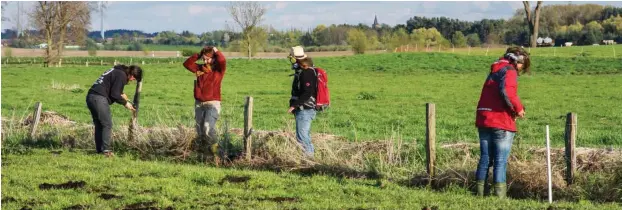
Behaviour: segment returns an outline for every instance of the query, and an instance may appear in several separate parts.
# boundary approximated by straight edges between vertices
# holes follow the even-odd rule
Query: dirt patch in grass
[[[222,185],[224,182],[235,183],[244,183],[248,182],[251,178],[250,176],[236,176],[228,175],[226,176],[218,183]]]
[[[273,197],[271,198],[264,198],[258,199],[256,200],[263,201],[270,201],[279,203],[288,202],[299,202],[300,199],[295,197]]]
[[[89,206],[79,204],[77,205],[72,206],[64,208],[62,209],[64,210],[82,210],[89,209]]]
[[[128,205],[123,208],[123,210],[174,210],[175,208],[171,206],[163,208],[159,208],[154,206],[156,203],[155,201],[151,201],[149,202],[140,202]]]
[[[118,196],[113,194],[103,193],[101,194],[100,194],[99,198],[101,198],[105,200],[108,200],[116,198],[123,198],[123,196]]]
[[[16,202],[16,199],[12,197],[11,197],[6,196],[2,198],[1,201],[3,203]]]
[[[54,184],[44,183],[39,185],[39,189],[43,190],[56,189],[74,189],[83,188],[86,184],[86,182],[84,181],[68,181],[70,182],[59,184]]]

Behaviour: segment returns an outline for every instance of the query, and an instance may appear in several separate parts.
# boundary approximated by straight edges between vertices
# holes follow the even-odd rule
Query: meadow
[[[379,184],[374,180],[362,179],[349,179],[329,176],[309,175],[287,172],[278,173],[263,171],[235,169],[225,169],[186,164],[176,164],[154,161],[141,161],[128,157],[120,157],[113,159],[77,152],[40,150],[34,150],[27,154],[3,154],[2,159],[2,209],[198,209],[444,209],[617,209],[621,208],[617,203],[595,204],[585,201],[576,203],[558,202],[552,205],[532,200],[522,200],[487,198],[476,198],[463,188],[454,188],[441,192],[437,192],[410,188],[393,183]]]
[[[147,151],[132,151],[123,145],[130,113],[119,105],[111,106],[115,128],[115,149],[119,148],[119,156],[111,160],[91,154],[90,115],[85,104],[86,94],[91,85],[112,64],[84,66],[81,62],[67,63],[61,67],[43,68],[36,64],[2,64],[2,79],[2,204],[2,208],[81,209],[205,209],[454,209],[545,209],[550,206],[540,201],[546,196],[543,166],[544,126],[550,124],[554,149],[554,184],[557,201],[550,209],[619,209],[622,195],[619,188],[622,177],[618,153],[603,152],[622,146],[621,121],[622,63],[620,59],[585,55],[565,56],[534,56],[532,74],[519,77],[519,96],[526,107],[527,117],[518,121],[519,129],[509,167],[510,199],[476,198],[471,193],[474,166],[477,159],[477,133],[474,124],[476,104],[490,65],[498,56],[464,55],[457,53],[389,53],[385,54],[322,58],[314,59],[315,64],[328,72],[332,104],[329,110],[318,114],[312,128],[318,153],[315,166],[309,167],[295,161],[286,166],[273,164],[296,158],[297,147],[292,146],[293,116],[286,113],[291,83],[289,64],[285,59],[268,59],[262,60],[230,59],[223,83],[223,110],[219,123],[220,128],[242,128],[244,97],[254,96],[254,131],[277,131],[276,138],[269,141],[259,135],[255,140],[266,144],[257,148],[257,159],[269,162],[249,166],[243,163],[234,163],[225,168],[205,167],[204,163],[189,161],[169,161],[158,148],[166,147],[187,136],[174,132],[145,141]],[[180,65],[183,59],[171,59],[158,64],[156,59],[146,59],[139,124],[152,133],[162,132],[154,129],[164,127],[179,128],[191,133],[194,124],[192,91],[194,76]],[[562,177],[564,155],[558,148],[563,146],[565,115],[570,111],[578,114],[578,146],[603,148],[579,154],[580,169],[573,186],[565,187]],[[425,135],[425,103],[435,103],[437,111],[438,184],[429,188],[418,184],[425,171],[423,147]],[[29,139],[22,123],[32,112],[32,105],[38,101],[43,102],[43,111],[54,111],[78,123],[69,127],[44,125],[37,139]],[[88,133],[75,136],[79,145],[66,147],[65,139],[73,132]],[[228,132],[223,132],[239,149],[241,139],[238,134],[230,137]],[[135,83],[130,83],[124,91],[132,98]],[[328,140],[317,138],[320,134],[336,136]],[[154,154],[146,158],[144,152]]]
[[[489,56],[472,56],[438,53],[399,53],[315,59],[315,64],[328,70],[332,104],[330,110],[319,114],[313,126],[313,132],[328,133],[342,136],[352,141],[381,140],[396,131],[407,141],[422,141],[425,135],[425,103],[435,103],[437,107],[437,123],[438,141],[442,143],[477,142],[477,135],[474,126],[474,110],[490,64],[497,57]],[[622,86],[616,85],[621,83],[622,62],[618,59],[589,57],[535,57],[531,75],[522,75],[519,80],[519,93],[527,111],[527,118],[518,121],[520,129],[517,139],[522,143],[542,144],[544,125],[551,124],[553,145],[562,145],[565,116],[568,112],[576,112],[579,118],[578,146],[619,146],[622,142],[622,134],[616,131],[622,129],[620,107]],[[66,66],[59,68],[44,68],[33,65],[6,65],[2,72],[2,116],[24,117],[30,113],[34,102],[42,101],[44,110],[54,111],[80,123],[90,123],[90,116],[85,106],[85,95],[93,81],[109,66]],[[258,130],[277,130],[292,124],[294,118],[286,113],[291,83],[290,70],[287,61],[279,59],[259,60],[230,59],[223,83],[223,110],[231,110],[222,117],[230,121],[232,127],[242,127],[244,96],[253,96],[255,100],[254,127]],[[193,105],[192,88],[194,76],[182,67],[180,62],[143,65],[146,72],[141,102],[140,124],[145,126],[182,124],[191,126],[193,122]],[[115,125],[126,125],[130,114],[121,106],[116,105],[112,107]],[[125,92],[132,97],[134,85],[127,85]]]

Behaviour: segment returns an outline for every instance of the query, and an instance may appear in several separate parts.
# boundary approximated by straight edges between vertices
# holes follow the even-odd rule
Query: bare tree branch
[[[530,3],[527,1],[523,1],[524,8],[526,17],[526,21],[528,24],[531,33],[530,42],[530,46],[533,47],[537,47],[537,43],[536,41],[538,37],[539,19],[541,9],[542,1],[538,1],[535,9],[533,13],[532,12],[530,7]]]
[[[87,2],[83,2],[39,1],[30,15],[32,23],[32,25],[40,31],[43,37],[42,38],[47,43],[47,47],[45,51],[46,66],[56,63],[64,51],[65,40],[70,40],[77,41],[83,40],[90,23],[90,9]]]
[[[245,38],[245,44],[247,48],[248,52],[248,58],[251,59],[251,55],[252,49],[253,43],[252,45],[253,40],[252,33],[254,29],[263,19],[263,15],[266,13],[267,9],[257,2],[233,2],[229,5],[228,10],[232,17],[234,21],[241,27],[243,35]]]

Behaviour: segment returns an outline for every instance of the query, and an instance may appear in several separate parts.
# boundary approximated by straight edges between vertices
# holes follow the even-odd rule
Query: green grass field
[[[147,209],[423,209],[498,209],[620,209],[620,205],[615,203],[595,205],[585,201],[577,203],[558,202],[550,208],[548,204],[531,200],[501,200],[494,198],[476,198],[462,188],[451,188],[441,192],[429,191],[405,187],[389,182],[379,185],[376,181],[363,179],[349,179],[327,176],[307,176],[303,174],[284,172],[279,173],[231,169],[223,169],[184,164],[175,164],[152,161],[137,161],[127,157],[109,159],[80,152],[35,150],[28,154],[16,155],[11,154],[2,156],[2,209],[18,209],[24,207],[39,209],[61,209],[73,207],[73,209],[120,209],[124,208]],[[62,184],[70,181],[85,182],[70,189],[49,189],[41,184]]]
[[[21,136],[6,126],[6,120],[24,119],[31,113],[34,102],[42,101],[44,111],[55,111],[81,124],[89,124],[91,120],[85,101],[88,88],[109,66],[85,66],[68,64],[60,68],[46,68],[25,64],[3,65],[1,115],[3,119],[2,180],[2,208],[11,209],[30,207],[37,209],[54,209],[86,207],[92,209],[153,208],[196,209],[421,209],[425,207],[441,209],[546,209],[549,205],[535,200],[500,200],[492,198],[479,199],[473,196],[467,187],[452,184],[439,190],[425,190],[400,183],[425,172],[422,153],[425,134],[425,103],[435,103],[437,111],[437,144],[477,142],[477,133],[474,124],[475,107],[490,64],[497,56],[479,56],[442,53],[398,53],[313,59],[317,65],[328,71],[332,103],[330,110],[319,114],[313,124],[312,132],[334,134],[354,142],[385,140],[399,135],[406,142],[416,142],[414,150],[403,149],[404,163],[382,166],[381,154],[370,153],[363,157],[364,170],[376,170],[386,174],[392,181],[382,181],[382,187],[374,179],[353,179],[321,173],[307,174],[230,168],[222,169],[186,162],[138,161],[136,154],[122,152],[113,161],[81,150],[52,153],[48,150],[18,147]],[[544,127],[551,124],[552,144],[557,147],[563,146],[565,114],[572,111],[578,114],[578,146],[621,148],[622,142],[622,115],[620,102],[622,98],[622,61],[612,58],[579,56],[559,57],[539,57],[535,56],[531,75],[520,76],[518,93],[526,107],[527,118],[520,120],[517,142],[539,148],[544,147]],[[230,127],[243,128],[243,105],[245,96],[254,96],[254,130],[293,130],[293,116],[286,114],[291,83],[289,64],[283,59],[252,60],[230,59],[223,85],[223,111],[219,122],[221,127],[227,120]],[[175,64],[164,63],[144,65],[145,73],[139,123],[144,126],[193,126],[193,75],[182,67],[178,58]],[[579,202],[554,204],[561,209],[621,209],[620,203],[594,204],[587,200],[600,201],[599,195],[620,195],[619,189],[604,186],[618,182],[620,175],[604,169],[594,169],[595,173],[582,172],[575,187],[559,189],[560,197]],[[477,148],[465,150],[438,149],[439,170],[462,170],[456,175],[472,174]],[[512,153],[518,158],[511,163],[513,189],[519,189],[530,176],[541,181],[542,174],[535,171],[521,175],[516,172],[538,164],[528,162],[541,159],[537,154],[515,147]],[[130,113],[119,105],[112,105],[116,133],[129,122]],[[85,186],[77,189],[39,189],[40,183],[59,184],[70,181],[85,181]],[[132,98],[135,82],[126,87],[126,93]],[[235,183],[235,177],[249,177],[247,181]],[[564,160],[555,158],[560,167]],[[559,174],[562,169],[557,167],[553,173]],[[542,194],[530,192],[537,199]],[[43,126],[48,130],[63,129]],[[236,176],[228,182],[226,176]]]
[[[416,54],[390,54],[327,58],[319,58],[314,62],[328,71],[333,104],[329,111],[319,114],[313,125],[313,132],[330,133],[346,137],[352,141],[384,139],[393,132],[399,132],[406,141],[422,141],[425,135],[425,103],[431,102],[436,104],[438,141],[443,143],[458,142],[477,142],[477,135],[474,126],[474,110],[490,64],[496,57],[455,55],[451,54],[420,53]],[[553,145],[563,145],[564,116],[569,112],[577,112],[579,120],[579,135],[577,144],[581,146],[610,146],[619,147],[622,143],[621,125],[622,117],[620,102],[622,89],[622,63],[619,59],[603,58],[545,58],[535,57],[532,75],[522,76],[519,80],[519,93],[527,111],[527,118],[519,121],[518,141],[531,144],[542,144],[544,125],[551,124]],[[81,67],[44,68],[25,65],[10,65],[2,70],[2,116],[19,118],[29,114],[34,101],[42,101],[44,110],[55,111],[81,123],[89,123],[91,119],[85,104],[85,95],[93,81],[108,67],[97,66]],[[285,60],[255,60],[251,61],[233,59],[228,61],[228,71],[223,82],[223,118],[230,121],[232,127],[242,127],[242,116],[244,97],[249,95],[255,97],[254,126],[256,130],[275,130],[284,128],[293,122],[293,117],[285,113],[291,85],[291,72]],[[193,122],[193,104],[192,89],[194,76],[182,67],[180,63],[175,64],[145,65],[146,72],[141,103],[140,124],[147,126],[159,124],[172,125],[183,124],[191,126]],[[115,125],[122,125],[128,123],[129,113],[121,106],[116,105],[112,107]],[[126,87],[126,94],[133,96],[134,83]]]
[[[622,44],[617,45],[584,46],[558,47],[550,47],[528,48],[527,49],[531,56],[542,57],[574,57],[578,56],[591,57],[616,58],[622,58]],[[505,52],[505,48],[491,48],[487,49],[486,47],[473,47],[475,48],[446,49],[442,49],[441,52],[450,52],[458,54],[482,56],[483,55],[499,55]],[[429,51],[434,51],[437,49],[429,49]]]

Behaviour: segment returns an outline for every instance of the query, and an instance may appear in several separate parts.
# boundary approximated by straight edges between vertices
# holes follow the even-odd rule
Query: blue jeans
[[[488,171],[489,165],[493,166],[493,178],[495,183],[506,183],[506,167],[512,144],[515,133],[514,132],[496,129],[486,128],[479,128],[480,148],[480,158],[476,173],[476,179],[479,181],[487,181]]]
[[[311,141],[311,134],[310,136],[311,128],[311,121],[315,118],[316,112],[314,109],[305,109],[303,110],[299,110],[295,111],[296,129],[296,135],[298,143],[301,145],[306,155],[312,157],[314,153],[314,147]]]

